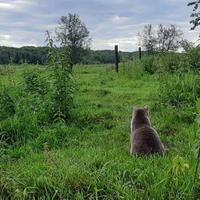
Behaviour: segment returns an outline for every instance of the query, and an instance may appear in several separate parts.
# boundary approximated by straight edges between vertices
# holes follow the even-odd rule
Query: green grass
[[[176,122],[171,114],[171,110],[167,107],[156,111],[155,106],[159,101],[158,96],[160,80],[157,75],[140,74],[139,76],[132,76],[121,73],[117,74],[112,70],[112,66],[79,66],[75,68],[75,79],[77,83],[77,91],[75,95],[75,117],[72,123],[67,125],[62,123],[39,125],[38,120],[34,118],[34,113],[28,113],[22,122],[16,117],[0,121],[1,130],[10,128],[7,134],[17,134],[17,138],[23,133],[28,139],[11,145],[0,145],[1,156],[0,169],[0,199],[124,199],[198,199],[200,194],[199,170],[196,181],[194,183],[198,137],[198,124],[194,123]],[[158,131],[164,144],[169,148],[169,152],[163,157],[134,157],[129,155],[129,147],[130,123],[133,107],[150,105],[152,124]],[[49,74],[48,68],[44,68],[33,66],[15,66],[14,73],[0,75],[1,81],[5,85],[9,86],[14,95],[14,88],[21,90],[24,70],[28,68],[41,70],[41,74],[45,77]]]

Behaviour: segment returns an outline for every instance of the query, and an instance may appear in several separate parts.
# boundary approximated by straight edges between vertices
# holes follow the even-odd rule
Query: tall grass
[[[141,77],[144,73],[144,67],[140,61],[136,60],[137,61],[132,61],[124,62],[120,63],[120,74],[121,74],[128,77],[129,78],[137,78],[135,79],[139,78],[137,79],[141,78]]]
[[[15,102],[13,98],[8,92],[8,91],[5,90],[7,89],[3,89],[0,94],[0,120],[6,119],[6,118],[10,117],[15,114],[16,108]]]
[[[198,99],[200,98],[200,77],[192,72],[190,73],[183,73],[171,75],[165,76],[167,75],[161,75],[160,78],[160,88],[159,101],[159,105],[165,107],[169,106],[170,107],[174,110],[174,114],[180,119],[184,120],[186,122],[194,122],[194,120],[198,113],[197,108]]]

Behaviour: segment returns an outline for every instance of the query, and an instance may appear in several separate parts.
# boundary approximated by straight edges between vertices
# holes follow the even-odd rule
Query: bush
[[[161,54],[148,56],[143,58],[142,63],[142,65],[144,69],[146,72],[151,74],[158,73],[165,73],[184,72],[189,70],[190,66],[187,56],[183,55],[185,54],[171,53],[167,53],[163,55]]]
[[[154,74],[157,70],[157,66],[155,64],[156,57],[154,56],[146,56],[148,57],[144,57],[142,60],[142,64],[145,72],[152,74]]]
[[[196,48],[194,48],[188,51],[188,55],[189,63],[192,69],[197,70],[199,70],[200,68],[200,47]]]
[[[163,55],[160,56],[156,59],[154,64],[157,66],[157,71],[162,72],[168,72],[172,73],[180,69],[181,68],[180,63],[181,57],[178,55],[174,53],[169,54]]]

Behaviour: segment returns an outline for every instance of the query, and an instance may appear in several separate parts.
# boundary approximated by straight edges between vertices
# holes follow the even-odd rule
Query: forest
[[[25,64],[23,63],[32,64],[47,65],[48,63],[48,47],[32,47],[30,46],[18,48],[0,46],[0,64]],[[114,59],[115,59],[114,55],[114,51],[110,50],[87,50],[81,58],[81,59],[78,64],[101,64],[99,63],[105,64],[114,63]],[[129,59],[127,60],[137,59],[138,57],[138,53],[136,52],[120,52],[121,57],[123,57],[123,59]]]

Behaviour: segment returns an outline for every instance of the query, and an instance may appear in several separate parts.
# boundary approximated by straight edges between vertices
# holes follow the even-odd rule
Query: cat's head
[[[140,117],[138,118],[143,117],[149,117],[149,110],[148,106],[143,107],[145,108],[136,108],[138,107],[134,108],[133,109],[133,117],[135,118],[136,117]]]

